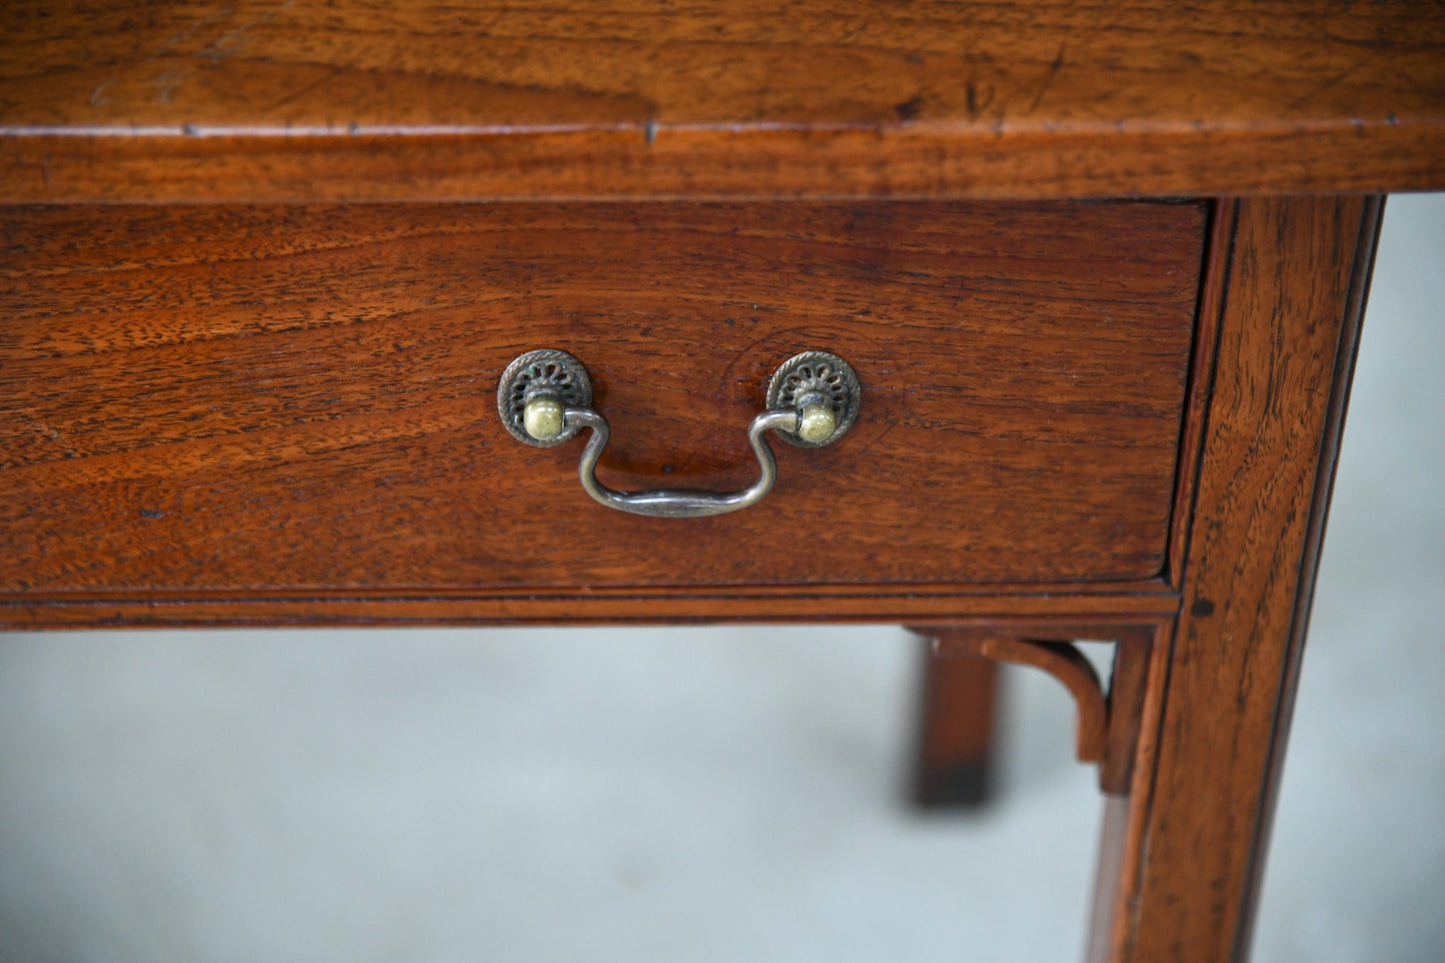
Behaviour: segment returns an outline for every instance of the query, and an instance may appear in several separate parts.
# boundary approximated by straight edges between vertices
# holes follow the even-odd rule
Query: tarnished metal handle
[[[601,483],[596,476],[596,466],[609,438],[609,425],[598,411],[586,408],[567,408],[565,412],[565,423],[592,429],[592,434],[583,451],[578,470],[581,486],[596,501],[611,508],[635,514],[660,517],[696,517],[722,514],[743,509],[761,500],[772,488],[776,479],[776,461],[763,433],[769,429],[795,431],[799,420],[798,412],[782,410],[765,411],[754,418],[748,429],[748,439],[759,463],[759,477],[753,484],[739,491],[723,493],[688,489],[663,489],[628,492],[614,490]]]
[[[597,502],[620,511],[655,517],[700,517],[734,512],[759,502],[772,488],[776,479],[776,462],[764,434],[771,430],[792,443],[809,448],[830,444],[848,430],[856,419],[860,389],[851,367],[842,359],[825,352],[806,352],[788,360],[775,372],[767,387],[768,408],[751,421],[747,437],[759,464],[759,479],[743,490],[731,492],[665,489],[625,492],[610,489],[596,478],[596,467],[611,434],[606,417],[591,407],[591,382],[584,366],[569,354],[551,348],[520,355],[505,370],[498,391],[498,409],[505,426],[519,441],[546,448],[566,441],[583,428],[592,430],[577,469],[582,488]]]

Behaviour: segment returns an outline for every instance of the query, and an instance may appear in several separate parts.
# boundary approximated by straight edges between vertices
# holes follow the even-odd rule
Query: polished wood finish
[[[679,589],[660,586],[624,590],[451,592],[435,591],[398,594],[395,590],[324,593],[279,589],[271,593],[182,592],[140,591],[129,593],[13,594],[0,599],[0,628],[38,628],[155,627],[502,624],[681,624],[699,622],[824,622],[953,624],[966,617],[989,622],[1005,615],[1044,617],[1095,615],[1108,621],[1152,617],[1177,610],[1177,598],[1170,593],[1138,590],[1132,586],[1098,586],[1096,591],[1065,591],[1061,594],[1034,587],[949,586],[937,591],[910,591],[907,586],[796,586]]]
[[[950,758],[963,762],[989,758],[990,718],[969,700],[992,700],[975,665],[981,660],[1034,667],[1050,674],[1068,689],[1077,706],[1076,755],[1081,762],[1099,763],[1099,787],[1107,794],[1128,794],[1138,752],[1151,661],[1165,623],[1035,623],[1011,621],[942,627],[923,633],[932,639],[932,655],[925,687],[924,732],[920,735],[919,784],[943,783]],[[1102,683],[1092,665],[1075,643],[1081,640],[1111,643],[1114,649],[1109,681]],[[946,674],[957,664],[961,668],[953,675]]]
[[[1199,462],[1213,383],[1214,363],[1217,353],[1218,319],[1230,275],[1237,205],[1229,202],[1212,204],[1203,276],[1197,312],[1196,339],[1190,371],[1187,415],[1179,449],[1180,455],[1176,476],[1179,482],[1174,508],[1168,560],[1169,584],[1176,590],[1181,589],[1185,557],[1199,476]]]
[[[994,737],[1000,691],[999,661],[986,657],[938,655],[932,638],[924,639],[922,680],[910,792],[914,804],[929,809],[979,806],[993,796],[995,771],[994,758]]]
[[[1,523],[12,548],[0,562],[6,602],[63,601],[74,594],[203,600],[254,593],[261,613],[278,594],[406,596],[519,589],[509,609],[525,609],[531,597],[634,587],[730,590],[727,611],[701,598],[689,614],[767,617],[742,599],[748,586],[852,586],[905,594],[953,583],[1133,583],[1163,587],[1205,217],[1201,204],[870,204],[32,208],[1,211],[0,369]],[[781,481],[761,504],[736,515],[690,520],[623,517],[591,502],[575,481],[581,441],[549,451],[525,447],[503,432],[494,404],[497,373],[519,352],[541,346],[564,347],[586,362],[614,433],[601,472],[614,487],[742,488],[758,470],[743,437],[773,366],[797,351],[820,346],[848,358],[865,384],[860,423],[835,446],[809,452],[776,442]]]
[[[1070,643],[1022,638],[988,629],[955,629],[936,632],[935,651],[942,658],[980,658],[1038,668],[1057,679],[1069,691],[1076,705],[1077,718],[1075,752],[1080,762],[1102,762],[1107,744],[1108,710],[1106,694],[1092,664]]]
[[[1165,633],[1163,622],[1152,625],[1115,627],[1111,633],[1115,648],[1108,688],[1108,727],[1106,746],[1099,773],[1101,791],[1111,795],[1126,795],[1130,790],[1138,756],[1152,661]]]
[[[0,201],[164,200],[463,200],[511,197],[1061,197],[1420,189],[1439,184],[1445,147],[1445,14],[1439,6],[1403,1],[1349,4],[1318,0],[1270,6],[1235,0],[1186,5],[1150,0],[1125,7],[1042,3],[888,4],[816,0],[801,3],[711,2],[673,4],[618,0],[544,8],[475,3],[377,5],[360,0],[219,3],[211,0],[139,6],[119,0],[82,5],[20,0],[0,11]]]
[[[1438,5],[1144,1],[1126,8],[1064,4],[588,3],[575,9],[415,3],[21,3],[0,8],[0,583],[0,626],[893,620],[956,639],[1114,639],[1117,653],[1101,730],[1097,683],[1084,745],[1109,793],[1090,954],[1119,963],[1245,959],[1379,212],[1375,191],[1445,188],[1445,11]],[[864,420],[834,450],[780,450],[781,483],[765,503],[740,515],[684,523],[620,517],[585,500],[574,479],[577,445],[537,452],[503,435],[492,406],[496,375],[514,354],[540,345],[570,348],[590,365],[616,434],[602,472],[616,486],[741,485],[754,469],[741,437],[770,367],[799,348],[830,347],[853,361],[864,381]]]
[[[1251,199],[1239,202],[1219,331],[1219,349],[1184,577],[1185,594],[1166,659],[1153,662],[1135,779],[1126,812],[1111,821],[1116,832],[1105,844],[1123,853],[1105,951],[1119,961],[1244,959],[1301,656],[1316,565],[1381,207],[1376,198]]]

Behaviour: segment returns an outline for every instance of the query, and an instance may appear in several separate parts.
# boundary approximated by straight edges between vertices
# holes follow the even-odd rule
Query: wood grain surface
[[[752,587],[717,586],[683,590],[663,586],[625,591],[452,590],[405,593],[386,591],[163,592],[0,593],[0,628],[82,629],[108,627],[195,628],[234,626],[392,626],[543,624],[576,626],[745,622],[914,624],[921,625],[996,624],[1005,617],[1078,619],[1092,616],[1112,624],[1149,621],[1172,616],[1179,605],[1176,594],[1133,584],[947,587],[790,585],[769,590]]]
[[[1080,762],[1102,763],[1107,748],[1109,731],[1109,710],[1107,694],[1091,662],[1071,642],[1027,639],[987,629],[940,629],[935,634],[935,654],[941,658],[980,658],[1039,669],[1053,677],[1068,690],[1074,701],[1076,709],[1075,753]]]
[[[1250,199],[1239,204],[1219,333],[1219,352],[1184,576],[1184,605],[1164,665],[1153,665],[1134,783],[1126,816],[1111,811],[1109,848],[1123,849],[1109,959],[1121,961],[1221,961],[1247,958],[1251,925],[1303,644],[1325,516],[1381,208],[1378,198]]]
[[[1187,5],[1155,0],[1120,6],[1037,2],[940,4],[815,0],[794,3],[598,1],[566,7],[422,2],[391,6],[359,0],[150,4],[19,0],[0,6],[0,200],[300,200],[642,197],[1063,197],[1423,189],[1445,185],[1445,10],[1438,4],[1320,0],[1273,4],[1226,0]]]
[[[8,542],[0,577],[8,593],[529,590],[728,585],[852,585],[1151,580],[1164,566],[1204,228],[1204,207],[1192,204],[853,204],[140,208],[13,208],[1,214],[0,525]],[[860,423],[836,446],[809,452],[779,443],[780,483],[762,504],[731,516],[690,520],[626,517],[590,502],[574,477],[581,441],[546,451],[522,446],[503,432],[494,407],[497,375],[515,354],[542,346],[567,348],[588,364],[615,439],[602,460],[602,479],[617,487],[743,487],[757,472],[743,435],[772,367],[800,349],[827,347],[852,361],[865,385]]]
[[[1032,622],[1015,618],[989,622],[913,629],[930,641],[923,682],[913,788],[915,801],[925,806],[978,804],[986,795],[992,756],[996,664],[1006,662],[1032,666],[1052,675],[1069,690],[1077,706],[1076,755],[1080,761],[1099,763],[1099,789],[1112,796],[1128,796],[1141,750],[1141,735],[1152,665],[1159,657],[1173,620],[1102,622],[1064,621]],[[1106,687],[1076,645],[1078,639],[1112,644],[1112,666]],[[1100,887],[1114,891],[1123,848],[1116,846],[1101,853],[1111,871],[1101,872]],[[1100,925],[1107,933],[1113,917],[1107,915]],[[1112,908],[1113,896],[1104,896],[1104,906]]]
[[[927,809],[977,807],[991,800],[995,782],[995,729],[999,688],[999,662],[988,658],[965,656],[940,657],[935,653],[932,633],[925,633],[911,774],[909,792],[912,804]]]

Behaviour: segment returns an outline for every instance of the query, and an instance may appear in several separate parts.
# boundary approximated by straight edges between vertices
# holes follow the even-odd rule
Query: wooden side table
[[[1078,749],[1109,795],[1092,956],[1117,960],[1219,960],[1245,957],[1384,192],[1445,187],[1445,17],[1407,4],[1151,5],[1107,12],[1032,4],[918,10],[825,2],[797,7],[607,3],[549,12],[420,4],[388,12],[346,0],[336,5],[7,6],[0,83],[0,440],[0,624],[18,626],[844,620],[906,623],[935,638],[938,655],[1025,662],[1059,675],[1079,701]],[[1115,642],[1114,673],[1101,683],[1071,647],[1081,637]]]

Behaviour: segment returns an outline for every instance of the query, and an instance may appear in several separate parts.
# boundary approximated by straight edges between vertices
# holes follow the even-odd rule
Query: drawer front
[[[1163,568],[1168,535],[1206,219],[1202,204],[767,203],[34,208],[4,210],[0,340],[0,590],[14,595],[127,591],[432,590],[748,585],[898,585],[1151,579]],[[826,348],[851,362],[864,386],[860,416],[852,432],[827,449],[803,450],[776,442],[780,480],[762,503],[730,516],[661,520],[614,513],[586,498],[575,478],[581,440],[553,449],[529,449],[506,434],[495,411],[496,379],[513,356],[537,347],[564,348],[586,363],[613,434],[598,474],[613,488],[743,488],[757,473],[744,433],[775,365],[800,350]]]

